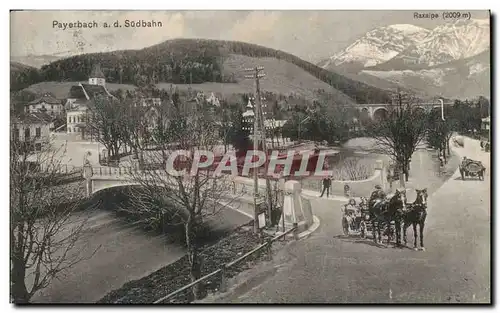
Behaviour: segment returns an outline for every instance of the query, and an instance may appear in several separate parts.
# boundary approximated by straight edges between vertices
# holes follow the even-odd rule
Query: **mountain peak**
[[[411,34],[423,32],[423,33],[427,32],[431,32],[428,29],[420,27],[410,24],[393,24],[386,27],[390,28],[403,32],[406,34],[410,35]]]
[[[349,64],[363,67],[374,66],[378,64],[383,63],[391,59],[410,46],[416,43],[426,37],[430,31],[424,28],[409,24],[394,24],[373,29],[357,40],[342,51],[334,55],[327,61],[322,64],[323,68],[334,67],[345,64]]]
[[[396,69],[401,68],[406,68],[408,64],[412,66],[416,65],[420,67],[433,66],[468,57],[478,54],[489,48],[489,19],[473,19],[469,20],[460,20],[444,23],[431,30],[410,24],[396,24],[374,28],[340,52],[321,63],[323,68],[334,68],[345,67],[349,71],[357,72],[364,68],[381,66],[385,69],[390,68]]]

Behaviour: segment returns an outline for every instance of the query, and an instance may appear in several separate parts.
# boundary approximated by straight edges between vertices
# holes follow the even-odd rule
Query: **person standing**
[[[327,193],[327,199],[329,196],[329,192],[331,184],[331,178],[329,177],[325,177],[323,180],[323,189],[321,194],[320,197],[324,197],[323,196],[326,190]]]

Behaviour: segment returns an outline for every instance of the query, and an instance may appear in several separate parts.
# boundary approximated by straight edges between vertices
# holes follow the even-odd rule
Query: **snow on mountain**
[[[456,60],[446,63],[437,65],[423,69],[413,70],[408,69],[404,70],[363,70],[358,75],[369,75],[416,90],[423,91],[431,95],[440,95],[452,98],[465,98],[476,97],[480,95],[489,97],[491,89],[490,84],[490,49],[469,58]]]
[[[415,91],[424,92],[430,95],[441,95],[453,98],[461,97],[465,98],[478,95],[489,96],[490,90],[490,19],[470,19],[445,23],[429,30],[409,24],[398,24],[377,28],[367,33],[340,52],[321,63],[322,67],[340,72],[349,73],[353,79],[357,79],[361,81],[372,81],[380,85],[378,80],[383,80]]]
[[[415,64],[427,66],[433,66],[451,61],[470,57],[478,54],[490,48],[490,31],[489,20],[459,20],[453,23],[447,23],[437,27],[420,41],[408,47],[389,62],[396,64],[401,62],[395,62],[398,60],[403,60],[403,64]]]
[[[370,31],[343,50],[319,64],[324,68],[331,69],[349,64],[358,64],[357,70],[368,67],[372,70],[400,70],[417,67],[422,68],[473,56],[490,48],[490,24],[489,19],[477,20],[459,20],[439,25],[431,31],[411,24],[398,24],[380,27]]]
[[[423,39],[429,32],[427,29],[408,24],[398,24],[384,27],[380,27],[370,31],[343,50],[328,59],[321,64],[323,68],[331,68],[346,63],[356,63],[361,64],[365,67],[372,66],[382,63],[391,59],[411,45]]]

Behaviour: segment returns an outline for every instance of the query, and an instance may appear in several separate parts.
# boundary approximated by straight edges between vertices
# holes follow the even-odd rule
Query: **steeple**
[[[98,63],[94,65],[94,66],[89,77],[89,84],[94,85],[98,85],[105,86],[105,76],[101,69],[100,64]]]

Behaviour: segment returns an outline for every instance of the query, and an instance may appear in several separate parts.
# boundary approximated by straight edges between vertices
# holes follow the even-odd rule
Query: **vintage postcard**
[[[490,11],[447,10],[400,11],[12,11],[10,17],[10,297],[11,303],[105,303],[124,304],[215,303],[324,303],[328,304],[387,303],[491,303],[491,141],[490,130],[491,76]]]

